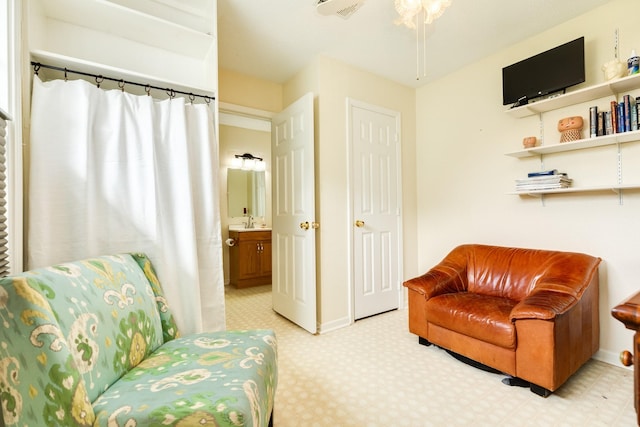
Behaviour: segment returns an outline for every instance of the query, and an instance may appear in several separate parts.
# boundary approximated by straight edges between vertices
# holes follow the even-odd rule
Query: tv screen
[[[502,69],[503,87],[503,105],[514,104],[522,99],[527,100],[556,92],[585,81],[584,36],[506,67]]]

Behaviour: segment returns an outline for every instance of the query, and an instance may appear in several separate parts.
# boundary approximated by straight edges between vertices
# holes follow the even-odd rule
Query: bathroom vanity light
[[[256,157],[249,153],[235,155],[235,159],[234,163],[233,168],[245,170],[265,171],[265,163],[262,158]]]

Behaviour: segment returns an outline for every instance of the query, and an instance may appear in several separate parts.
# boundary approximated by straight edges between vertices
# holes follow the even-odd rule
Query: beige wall
[[[282,85],[276,83],[246,75],[222,68],[218,70],[219,76],[219,101],[221,102],[233,104],[271,112],[280,112],[283,108],[282,98],[283,94]]]
[[[504,113],[507,108],[502,106],[501,69],[505,66],[580,36],[586,36],[586,83],[580,87],[604,82],[601,64],[613,58],[614,29],[620,28],[620,53],[625,60],[633,48],[640,51],[640,3],[636,0],[617,0],[451,74],[417,91],[417,175],[420,189],[417,195],[417,249],[419,270],[423,271],[439,261],[455,245],[471,242],[585,252],[603,258],[600,274],[600,306],[601,348],[597,358],[616,364],[620,350],[630,348],[632,334],[610,315],[611,308],[638,289],[637,278],[640,274],[640,191],[624,191],[621,205],[618,195],[610,191],[547,196],[543,199],[505,194],[514,190],[514,179],[525,177],[528,171],[544,168],[556,168],[569,174],[576,186],[616,183],[617,146],[545,156],[543,166],[538,158],[520,160],[504,155],[522,148],[522,137],[543,133],[546,144],[557,143],[560,137],[555,125],[560,118],[580,114],[588,124],[588,110],[591,105],[607,108],[610,97],[566,108],[542,116],[542,128],[538,115],[518,120]],[[640,184],[640,142],[621,145],[624,182]],[[633,91],[634,96],[640,96],[640,91]]]

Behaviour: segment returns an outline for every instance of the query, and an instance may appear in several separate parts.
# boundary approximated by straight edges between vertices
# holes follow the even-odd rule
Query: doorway
[[[268,118],[274,127],[268,132],[270,143],[268,153],[261,156],[269,158],[266,176],[268,193],[267,226],[271,229],[273,262],[271,291],[274,310],[311,333],[315,333],[317,328],[315,268],[315,234],[318,224],[315,220],[314,167],[314,111],[314,93],[308,93],[288,106],[281,112]],[[221,131],[220,148],[226,145]],[[220,123],[221,128],[228,123],[221,118]],[[237,115],[233,121],[233,126],[237,126]],[[234,155],[230,150],[226,157]]]
[[[219,192],[221,215],[221,229],[222,239],[225,243],[229,237],[229,226],[244,224],[247,220],[247,215],[251,214],[259,222],[271,227],[271,181],[270,168],[262,172],[264,183],[264,194],[260,193],[261,200],[249,203],[253,205],[260,205],[265,208],[259,212],[249,212],[245,215],[243,208],[248,204],[244,204],[239,208],[234,208],[234,202],[235,196],[233,192],[238,190],[238,186],[229,181],[230,171],[239,171],[233,168],[236,154],[249,153],[264,160],[267,165],[271,165],[271,119],[272,113],[220,102],[219,123],[219,141],[220,183]],[[223,248],[223,265],[225,281],[225,288],[229,286],[230,270],[230,259],[229,246],[225,244]],[[256,194],[243,194],[241,198],[247,200],[255,198]],[[245,192],[248,187],[244,186]]]

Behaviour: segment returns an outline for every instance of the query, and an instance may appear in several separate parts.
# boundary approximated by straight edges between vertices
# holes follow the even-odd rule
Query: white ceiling
[[[323,54],[359,68],[411,87],[418,87],[472,62],[561,23],[612,0],[454,0],[444,14],[429,27],[426,42],[427,76],[416,80],[416,31],[393,24],[397,16],[392,0],[365,0],[363,6],[347,19],[337,16],[322,16],[316,12],[316,0],[218,0],[218,22],[219,66],[225,68],[278,83],[284,83],[310,62],[316,55]]]

